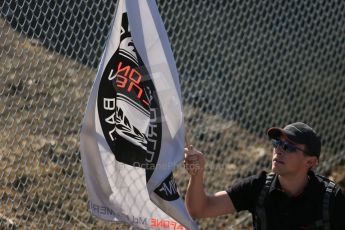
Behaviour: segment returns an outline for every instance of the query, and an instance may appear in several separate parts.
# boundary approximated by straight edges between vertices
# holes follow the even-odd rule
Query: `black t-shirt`
[[[300,230],[315,229],[314,224],[317,220],[322,220],[323,197],[326,188],[325,184],[321,178],[315,176],[314,172],[310,172],[308,184],[302,193],[296,197],[288,197],[282,190],[278,179],[276,175],[272,181],[272,185],[267,194],[264,205],[266,212],[268,230]],[[267,172],[262,172],[258,174],[244,179],[228,189],[227,192],[231,199],[237,211],[247,210],[254,214],[256,209],[258,198],[266,180]],[[330,216],[331,230],[345,230],[345,193],[340,189],[338,189],[333,201],[331,201]]]

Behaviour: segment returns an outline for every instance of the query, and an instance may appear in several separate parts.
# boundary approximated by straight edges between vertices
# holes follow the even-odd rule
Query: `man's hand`
[[[218,192],[213,195],[207,195],[204,190],[203,183],[203,174],[205,166],[205,159],[202,153],[191,146],[191,145],[185,148],[184,154],[185,152],[184,164],[186,169],[191,176],[189,179],[189,181],[185,198],[186,206],[188,211],[193,218],[200,218],[213,217],[225,214],[232,213],[236,211],[232,202],[229,196],[226,191],[222,191]]]
[[[199,151],[195,149],[194,148],[192,145],[189,145],[188,147],[184,149],[185,156],[184,159],[184,165],[188,173],[193,176],[198,175],[202,175],[204,171],[205,164],[205,160],[203,154]]]

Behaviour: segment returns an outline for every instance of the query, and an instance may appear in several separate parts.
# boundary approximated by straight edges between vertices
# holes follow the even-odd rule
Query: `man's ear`
[[[318,158],[315,156],[312,156],[308,157],[307,163],[309,167],[310,168],[311,168],[315,167],[318,163]]]

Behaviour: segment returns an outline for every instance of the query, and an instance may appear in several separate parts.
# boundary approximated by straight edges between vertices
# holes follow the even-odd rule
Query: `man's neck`
[[[304,175],[297,175],[291,176],[293,175],[285,176],[278,175],[278,178],[283,191],[289,196],[295,197],[301,194],[304,190],[309,180],[309,176],[306,174],[302,174]]]

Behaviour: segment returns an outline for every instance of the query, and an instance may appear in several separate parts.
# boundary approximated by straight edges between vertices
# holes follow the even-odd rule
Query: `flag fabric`
[[[139,228],[148,229],[197,229],[196,225],[188,213],[179,194],[172,172],[178,163],[183,159],[184,137],[184,127],[180,88],[176,66],[165,29],[156,4],[154,0],[119,0],[112,26],[90,95],[82,125],[80,140],[80,148],[82,163],[89,201],[89,209],[92,214],[105,220],[126,222]]]

